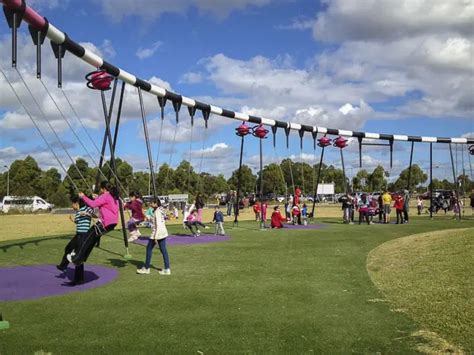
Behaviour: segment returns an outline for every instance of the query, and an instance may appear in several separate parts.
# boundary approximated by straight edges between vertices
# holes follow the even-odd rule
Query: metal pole
[[[433,157],[432,152],[433,154],[432,144],[430,141],[430,217],[432,220],[433,216],[433,161],[432,159]]]
[[[117,140],[118,140],[118,134],[121,115],[123,103],[124,93],[126,83],[122,81],[121,94],[120,92],[119,104],[117,113],[117,117],[115,125],[114,135],[113,140],[113,144],[112,144],[114,152],[115,152]],[[113,170],[109,169],[108,180],[110,180],[111,179],[112,171]],[[118,180],[118,176],[116,175],[115,175],[117,180]],[[128,186],[127,184],[127,188],[128,190]]]
[[[262,142],[262,138],[261,137],[259,141],[260,151],[260,194],[261,214],[260,228],[265,230],[265,222],[263,219],[264,214],[263,213],[263,207],[262,209],[263,201],[263,150],[262,146],[263,146]]]
[[[452,168],[453,178],[455,189],[456,202],[458,210],[459,218],[461,220],[462,215],[461,213],[459,201],[459,191],[457,183],[456,174],[455,169],[453,156],[452,149],[452,145],[450,142],[449,145],[450,155]]]
[[[317,191],[320,179],[322,166],[323,159],[325,147],[322,147],[319,166],[318,171],[318,173],[313,199],[312,213],[311,211],[312,218],[314,218],[314,214],[316,201],[317,197]]]
[[[411,174],[412,168],[412,164],[414,148],[414,141],[412,141],[411,144],[411,148],[410,159],[408,175],[407,188],[408,191],[410,191]]]
[[[239,207],[239,203],[241,186],[241,172],[243,157],[244,140],[244,136],[241,136],[240,158],[239,163],[237,189],[236,198],[234,214],[235,218],[234,219],[234,226],[236,225],[238,226]]]
[[[12,20],[13,24],[12,29],[12,67],[16,69],[17,57],[17,29],[18,25],[17,26],[18,15],[14,11]]]
[[[7,172],[7,196],[9,196],[9,177],[10,169],[9,167],[5,165],[4,167],[8,169]]]
[[[143,125],[146,144],[149,164],[150,169],[150,173],[152,181],[153,191],[153,196],[156,200],[157,194],[157,189],[156,184],[155,173],[153,165],[153,160],[149,138],[147,124],[146,116],[144,108],[142,93],[140,88],[138,88],[138,92],[140,104],[142,119]]]
[[[118,81],[119,80],[115,79],[112,94],[108,115],[105,118],[106,127],[105,128],[106,134],[106,138],[110,151],[110,167],[114,172],[115,176],[117,176],[116,166],[115,161],[115,153],[113,147],[112,137],[110,129],[110,121],[113,110],[114,103],[115,99],[115,95]],[[123,206],[121,198],[118,199],[120,216],[122,227],[122,232],[127,254],[128,256],[128,240],[126,231],[125,226],[125,219]],[[105,95],[103,91],[101,91],[101,96],[104,109],[104,112],[106,112],[106,106]],[[120,191],[119,184],[116,185],[120,196]]]
[[[342,149],[340,149],[341,160],[342,164],[343,176],[343,185],[345,194],[347,194],[347,184],[346,179],[345,166],[344,162],[343,153]]]

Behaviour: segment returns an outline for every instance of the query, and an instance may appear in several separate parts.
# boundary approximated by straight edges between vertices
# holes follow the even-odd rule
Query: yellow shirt
[[[382,195],[383,203],[386,204],[390,204],[392,202],[392,198],[390,194],[389,193],[385,193]]]

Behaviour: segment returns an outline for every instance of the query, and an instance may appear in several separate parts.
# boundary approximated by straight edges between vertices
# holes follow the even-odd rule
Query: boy
[[[61,263],[56,266],[58,270],[65,272],[69,263],[66,256],[76,249],[82,244],[91,224],[91,220],[94,215],[93,209],[87,206],[77,195],[72,198],[72,208],[76,212],[73,218],[70,214],[69,219],[76,224],[76,234],[66,246],[64,250],[64,254]],[[75,267],[74,279],[71,283],[72,286],[82,284],[84,281],[84,264]]]
[[[216,206],[215,209],[213,220],[214,223],[215,221],[215,235],[221,235],[221,236],[225,235],[224,226],[223,228],[224,217],[223,213],[220,211],[219,206]]]

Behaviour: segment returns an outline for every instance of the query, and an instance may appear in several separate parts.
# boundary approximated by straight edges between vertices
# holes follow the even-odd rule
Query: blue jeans
[[[164,263],[164,267],[165,269],[169,269],[170,267],[169,258],[166,246],[166,238],[157,241],[159,246],[159,248],[163,256]],[[152,253],[153,253],[153,249],[155,245],[155,241],[151,239],[148,242],[146,251],[146,255],[145,268],[150,268]]]

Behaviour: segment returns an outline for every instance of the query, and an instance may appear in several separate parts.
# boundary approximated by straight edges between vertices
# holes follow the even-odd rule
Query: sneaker
[[[196,235],[199,236],[201,235],[201,231],[199,230],[198,229]]]
[[[209,229],[209,226],[206,226],[203,228],[208,229]]]
[[[68,253],[66,257],[69,262],[72,263],[73,263],[73,260],[72,260],[75,255],[76,255],[75,252],[73,252],[69,254]]]
[[[193,237],[196,238],[197,236],[197,234],[193,234]]]
[[[165,269],[163,270],[159,270],[159,274],[162,275],[171,275],[171,273],[170,269]]]
[[[143,267],[139,269],[138,268],[136,272],[138,273],[136,274],[150,274],[150,270],[148,267],[148,269],[144,267]]]
[[[135,236],[132,236],[128,238],[128,242],[133,242],[139,238]]]
[[[60,271],[65,272],[67,270],[67,266],[57,265],[56,264],[56,268]]]

